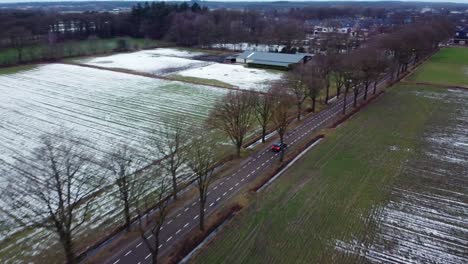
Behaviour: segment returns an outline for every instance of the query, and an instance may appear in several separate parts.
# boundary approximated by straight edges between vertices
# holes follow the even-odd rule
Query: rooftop
[[[287,64],[287,65],[296,63],[300,62],[303,58],[308,56],[312,56],[311,54],[303,53],[290,54],[280,53],[265,52],[253,51],[246,51],[244,52],[237,57],[240,59],[247,59],[257,61],[261,61],[268,62],[272,64]]]

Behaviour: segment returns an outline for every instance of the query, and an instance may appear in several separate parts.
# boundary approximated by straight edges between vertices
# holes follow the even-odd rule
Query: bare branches
[[[229,137],[236,147],[236,153],[238,157],[240,157],[240,153],[245,137],[250,130],[253,124],[253,118],[254,98],[252,93],[244,92],[233,92],[231,91],[221,100],[216,103],[211,113],[210,120],[211,125],[221,130]]]
[[[284,82],[285,82],[284,86],[290,91],[290,93],[294,95],[296,103],[297,109],[297,120],[300,120],[302,112],[302,106],[304,102],[308,95],[307,87],[304,82],[305,77],[306,73],[306,66],[301,64],[293,69],[293,70],[287,73]]]
[[[136,151],[125,145],[117,144],[117,146],[103,161],[103,167],[110,171],[110,175],[111,183],[117,187],[117,192],[113,193],[121,206],[126,228],[129,232],[131,221],[131,208],[135,205],[137,197],[136,196],[136,184],[139,179],[135,172],[142,164],[140,157],[137,156]]]
[[[320,68],[321,67],[318,67],[314,64],[309,64],[306,69],[307,69],[307,73],[304,79],[304,86],[306,87],[307,91],[307,95],[311,98],[312,102],[312,111],[315,112],[316,104],[316,100],[320,93],[323,89],[329,87],[329,82],[327,85],[327,79],[326,75],[324,75]]]
[[[160,231],[165,222],[167,214],[167,210],[169,199],[165,198],[171,187],[169,178],[162,175],[161,170],[158,166],[154,166],[150,169],[142,172],[138,175],[142,180],[137,182],[136,188],[137,192],[137,203],[136,210],[138,217],[138,229],[142,239],[152,256],[152,263],[157,263],[158,259],[160,240]],[[149,209],[154,207],[153,211],[148,211]]]
[[[60,135],[55,135],[41,138],[41,146],[34,150],[29,161],[19,159],[16,172],[8,178],[8,188],[5,193],[6,203],[22,226],[46,228],[56,233],[66,255],[67,263],[76,263],[76,257],[73,245],[73,239],[76,229],[82,225],[88,219],[93,200],[93,196],[103,182],[98,176],[99,165],[86,153],[77,139],[68,139]]]
[[[197,138],[192,141],[189,148],[189,153],[187,162],[189,167],[195,175],[198,189],[199,193],[200,207],[200,229],[204,231],[204,216],[205,214],[204,210],[207,198],[208,187],[214,179],[214,175],[213,175],[217,159],[217,155],[216,148],[217,143],[211,135],[208,135],[203,138]]]
[[[268,94],[263,94],[257,93],[255,94],[254,113],[255,117],[261,127],[262,131],[262,143],[265,143],[265,138],[267,130],[267,127],[271,120],[273,108],[274,106],[274,98]]]
[[[155,133],[149,143],[150,147],[153,152],[157,152],[158,156],[162,157],[160,164],[162,168],[167,174],[171,175],[172,181],[172,192],[174,199],[177,199],[178,186],[177,179],[183,168],[184,162],[185,164],[187,154],[186,147],[189,142],[190,137],[188,131],[190,130],[188,121],[186,117],[181,117],[176,120],[172,120],[172,122],[163,122],[166,124]]]
[[[280,142],[284,144],[284,136],[288,128],[288,127],[292,120],[289,117],[290,112],[291,108],[295,101],[291,95],[287,93],[286,89],[283,87],[284,83],[280,82],[273,85],[269,92],[273,99],[275,103],[273,108],[272,115],[272,122],[280,138]],[[280,161],[282,163],[284,155],[284,150],[281,150]]]

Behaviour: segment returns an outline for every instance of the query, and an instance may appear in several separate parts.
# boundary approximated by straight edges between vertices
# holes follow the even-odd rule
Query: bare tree
[[[217,160],[216,143],[212,136],[208,135],[203,138],[194,138],[191,143],[189,149],[189,153],[187,163],[189,167],[194,174],[196,180],[199,196],[200,208],[199,217],[200,221],[199,224],[200,230],[204,230],[205,210],[209,185],[211,184],[214,179],[214,173],[215,165]]]
[[[294,105],[295,100],[284,88],[285,82],[278,82],[273,85],[269,92],[275,101],[274,107],[272,113],[272,122],[280,138],[280,142],[284,145],[284,137],[291,122],[292,121],[289,117],[291,106]],[[282,162],[284,157],[284,149],[282,149],[280,153],[280,162]]]
[[[189,137],[188,133],[189,127],[186,117],[181,117],[176,120],[171,120],[171,122],[165,122],[165,125],[159,130],[155,134],[151,140],[150,147],[154,146],[156,150],[162,157],[160,164],[164,171],[171,175],[172,183],[172,192],[174,199],[177,199],[178,187],[177,179],[181,171],[186,160],[187,153],[185,148],[188,143]]]
[[[138,229],[141,237],[144,243],[150,252],[152,257],[152,263],[156,264],[158,261],[160,242],[160,235],[161,229],[165,222],[167,216],[169,199],[167,199],[167,195],[170,190],[170,179],[162,175],[160,166],[152,166],[149,170],[143,171],[137,175],[143,179],[137,183],[137,203],[136,210],[138,222]]]
[[[74,244],[74,237],[78,228],[82,226],[90,216],[90,212],[93,206],[93,196],[103,182],[103,177],[98,178],[98,166],[83,148],[80,141],[76,139],[66,139],[58,135],[46,136],[41,138],[41,146],[35,149],[28,159],[18,159],[14,173],[8,180],[8,187],[5,191],[3,197],[19,224],[25,227],[44,228],[55,233],[64,251],[67,263],[78,263]]]
[[[16,27],[14,27],[8,30],[7,29],[7,34],[12,45],[16,50],[17,52],[17,57],[18,63],[22,63],[23,61],[23,51],[25,47],[31,39],[32,35],[31,31],[24,27],[20,26]]]
[[[304,102],[308,95],[307,87],[304,82],[306,71],[306,65],[301,65],[296,67],[291,71],[286,74],[285,83],[286,88],[293,94],[296,102],[297,110],[297,120],[300,120],[302,112],[302,107]]]
[[[313,64],[318,69],[322,76],[324,81],[325,91],[325,104],[328,104],[329,99],[330,95],[330,91],[331,81],[333,73],[333,70],[337,61],[337,55],[332,53],[325,55],[319,54],[314,57]]]
[[[118,202],[122,208],[122,212],[124,219],[124,224],[127,231],[130,231],[131,221],[131,208],[136,205],[137,193],[136,185],[138,180],[140,180],[134,171],[139,168],[141,164],[141,159],[137,156],[135,151],[128,147],[128,145],[123,145],[119,144],[112,152],[105,157],[102,163],[104,167],[110,171],[111,178],[110,176],[111,183],[117,187],[117,191],[113,193]]]
[[[322,90],[327,87],[327,77],[324,76],[320,69],[311,64],[307,68],[307,73],[305,78],[304,79],[304,84],[306,87],[308,91],[308,95],[312,101],[312,111],[315,112],[316,106],[316,100]]]
[[[345,78],[344,73],[343,56],[340,56],[338,61],[333,65],[332,70],[333,80],[334,80],[337,93],[337,99],[340,96],[342,91],[341,91],[344,86],[346,81]]]
[[[362,81],[362,73],[359,67],[355,58],[354,54],[348,54],[344,56],[343,55],[343,59],[341,63],[341,67],[339,69],[340,73],[344,81],[344,96],[343,109],[342,113],[346,115],[347,100],[347,96],[350,89],[353,89],[354,99],[354,107],[358,106],[357,105],[357,97],[358,97]]]
[[[209,121],[211,125],[223,131],[231,140],[235,146],[237,157],[239,157],[244,140],[247,134],[250,130],[253,124],[253,118],[254,98],[250,92],[231,91],[221,100],[216,103],[210,115]]]
[[[263,94],[257,93],[255,96],[255,100],[254,113],[257,120],[261,127],[262,131],[262,143],[265,143],[265,138],[267,130],[267,127],[271,120],[274,102],[273,97],[268,94]]]

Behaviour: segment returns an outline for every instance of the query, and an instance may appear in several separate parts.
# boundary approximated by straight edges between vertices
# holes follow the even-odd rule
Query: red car
[[[271,148],[272,151],[275,152],[279,152],[283,150],[287,147],[287,144],[278,142],[276,143],[274,143]]]

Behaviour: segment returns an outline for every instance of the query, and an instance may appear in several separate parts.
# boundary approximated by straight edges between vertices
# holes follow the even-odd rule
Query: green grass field
[[[263,193],[259,194],[255,201],[229,224],[194,261],[198,263],[355,263],[363,261],[358,254],[347,254],[335,249],[336,241],[354,241],[365,244],[371,240],[375,233],[375,228],[369,217],[375,209],[383,206],[389,199],[388,189],[401,175],[401,168],[409,159],[416,158],[421,136],[428,122],[439,105],[435,103],[438,94],[446,91],[438,88],[426,88],[399,85],[390,89],[383,97],[336,130],[328,134],[324,141],[308,154]],[[435,96],[420,96],[421,91]]]
[[[113,52],[116,47],[117,49],[117,39],[126,39],[129,49],[136,50],[160,46],[165,46],[169,43],[154,40],[129,38],[126,38],[94,39],[78,41],[69,41],[57,44],[56,46],[52,48],[47,45],[32,46],[24,48],[23,53],[22,63],[38,61],[52,57],[57,59],[61,58],[81,56],[86,56]],[[11,48],[9,49],[0,50],[0,66],[14,65],[18,64],[18,53],[16,49]],[[55,54],[53,57],[52,53]]]
[[[468,86],[468,48],[444,48],[436,54],[426,63],[423,66],[419,67],[417,71],[409,77],[409,80],[420,82],[428,82],[438,84],[449,85]]]

